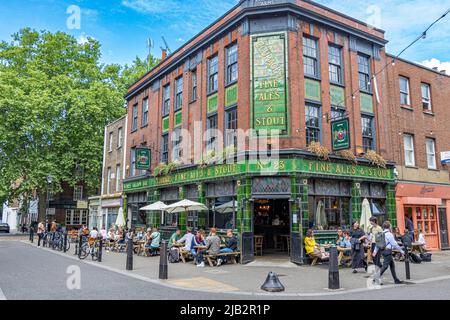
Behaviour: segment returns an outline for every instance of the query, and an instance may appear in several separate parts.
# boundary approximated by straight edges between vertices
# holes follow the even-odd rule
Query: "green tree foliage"
[[[105,125],[126,113],[123,97],[128,86],[146,72],[146,62],[137,58],[131,67],[115,65],[104,65],[100,63],[101,47],[98,41],[91,39],[80,45],[75,38],[65,33],[38,32],[30,29],[23,29],[12,36],[12,42],[0,42],[0,196],[11,199],[23,194],[29,194],[34,190],[45,190],[47,175],[52,174],[54,182],[53,189],[56,193],[64,180],[72,186],[82,181],[91,192],[97,191],[101,178],[102,158]]]

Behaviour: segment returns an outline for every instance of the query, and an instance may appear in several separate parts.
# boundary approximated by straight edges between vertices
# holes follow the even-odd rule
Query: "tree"
[[[0,42],[0,196],[10,199],[38,190],[45,195],[47,175],[52,174],[54,183],[53,188],[55,192],[60,191],[62,181],[67,182],[73,186],[81,182],[91,191],[98,189],[101,178],[103,139],[103,133],[105,125],[125,114],[123,96],[126,91],[127,83],[141,74],[141,61],[130,67],[123,68],[116,65],[101,65],[100,60],[101,54],[99,42],[91,38],[85,44],[79,44],[75,38],[65,33],[36,32],[30,29],[23,29],[12,36],[12,43]]]

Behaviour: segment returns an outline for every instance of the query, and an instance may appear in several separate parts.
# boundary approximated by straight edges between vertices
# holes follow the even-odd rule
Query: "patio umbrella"
[[[369,232],[369,229],[371,225],[369,220],[372,215],[370,207],[370,204],[367,198],[365,198],[362,203],[361,212],[360,224],[360,228],[365,232]]]
[[[323,230],[323,226],[327,224],[325,212],[324,203],[320,200],[318,203],[316,211],[315,221],[317,229],[322,230]]]
[[[117,219],[116,220],[115,225],[121,227],[125,226],[126,223],[125,220],[123,209],[124,208],[120,207],[118,213]]]
[[[160,201],[154,203],[143,207],[138,210],[149,211],[158,211],[165,210],[167,207],[167,205]]]
[[[164,210],[170,213],[175,213],[189,211],[197,211],[208,210],[208,209],[203,203],[194,202],[186,199],[167,206]]]
[[[220,213],[230,213],[235,212],[238,206],[238,202],[236,201],[230,201],[226,203],[219,206],[215,207],[215,211],[219,212]]]

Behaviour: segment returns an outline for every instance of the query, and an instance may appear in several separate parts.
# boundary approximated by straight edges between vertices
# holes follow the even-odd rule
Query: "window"
[[[413,136],[409,134],[405,134],[404,137],[404,145],[405,161],[405,165],[408,166],[415,166],[414,146],[414,140]]]
[[[109,135],[109,152],[112,152],[113,148],[113,133],[112,131]]]
[[[133,106],[132,113],[132,132],[136,131],[138,126],[138,106],[137,104]]]
[[[342,84],[343,84],[342,63],[342,52],[341,48],[331,45],[329,47],[329,73],[330,81],[335,83]]]
[[[318,53],[317,40],[311,38],[305,37],[303,37],[303,52],[304,70],[304,74],[307,75],[315,77],[319,77],[318,66]]]
[[[179,127],[175,129],[174,129],[172,133],[172,161],[177,161],[181,159],[182,155],[182,151],[181,144],[182,143],[181,128]]]
[[[399,79],[400,87],[400,101],[401,105],[410,105],[409,86],[409,79],[404,77],[400,77]]]
[[[118,129],[118,143],[117,147],[120,148],[122,147],[123,143],[123,129],[122,127]]]
[[[197,98],[197,70],[193,70],[192,73],[191,78],[192,86],[191,97],[191,101],[195,101]]]
[[[217,150],[216,140],[217,136],[217,115],[214,115],[207,118],[207,151]]]
[[[431,100],[431,94],[430,85],[428,84],[422,83],[421,86],[422,96],[422,100],[423,110],[426,111],[430,112],[432,111]]]
[[[362,132],[363,144],[364,152],[366,152],[369,150],[375,150],[374,138],[375,134],[374,125],[374,118],[371,116],[362,115],[364,116],[361,116],[361,124]]]
[[[226,112],[225,139],[225,143],[226,147],[234,146],[234,148],[237,148],[237,138],[236,134],[237,126],[237,109],[235,108]]]
[[[331,119],[332,121],[340,119],[345,117],[345,114],[346,110],[344,109],[333,106],[332,105],[331,112]]]
[[[371,92],[370,75],[371,74],[370,69],[370,58],[367,56],[363,56],[365,55],[358,54],[358,61],[359,83],[359,88],[364,91],[369,92]]]
[[[148,98],[147,98],[143,100],[142,111],[142,122],[141,126],[143,127],[147,125],[148,125],[148,118],[149,106],[149,102]]]
[[[175,82],[175,102],[174,111],[177,111],[181,109],[182,107],[182,103],[183,85],[183,77],[179,77]]]
[[[168,116],[170,111],[170,84],[169,84],[163,87],[163,117]]]
[[[110,194],[111,178],[111,173],[112,175],[111,168],[112,167],[108,167],[107,172],[107,179],[106,190],[106,194]]]
[[[436,160],[435,144],[435,140],[431,138],[427,138],[426,141],[426,146],[427,158],[428,168],[431,169],[437,169]]]
[[[86,210],[66,210],[66,220],[65,218],[66,225],[85,225],[87,222],[88,211]]]
[[[161,151],[161,162],[166,164],[168,163],[169,147],[169,138],[168,134],[166,134],[162,136]]]
[[[82,200],[83,198],[83,186],[75,186],[74,189],[74,196],[73,200],[76,201]]]
[[[136,148],[131,148],[130,162],[131,164],[130,172],[130,176],[133,177],[136,175]]]
[[[306,113],[306,142],[308,146],[313,142],[320,142],[321,129],[320,112],[320,106],[308,103],[307,102],[305,111]]]
[[[208,62],[208,93],[212,93],[218,90],[218,57],[216,54],[215,56],[209,59]]]
[[[238,51],[237,44],[232,45],[226,49],[226,57],[227,57],[226,61],[227,65],[226,70],[226,83],[229,84],[234,82],[237,81],[238,77]]]
[[[116,166],[116,186],[115,190],[116,192],[120,192],[121,190],[121,166],[120,164]]]

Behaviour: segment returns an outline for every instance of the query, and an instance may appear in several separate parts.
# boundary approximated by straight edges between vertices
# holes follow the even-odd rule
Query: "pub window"
[[[192,87],[191,96],[191,101],[195,101],[197,98],[197,71],[196,69],[192,71],[191,76],[191,89]]]
[[[306,103],[306,142],[308,146],[313,142],[320,142],[321,138],[321,124],[320,117],[321,109],[319,105],[312,104],[310,103]]]
[[[230,84],[238,80],[238,51],[237,44],[233,44],[226,49],[226,58],[227,56],[226,63],[227,63],[226,70],[226,84]]]
[[[436,160],[435,144],[435,140],[431,138],[426,138],[426,144],[427,160],[428,168],[431,169],[437,169]]]
[[[238,206],[236,202],[236,198],[231,196],[223,196],[209,199],[209,207],[211,208],[207,217],[207,226],[211,228],[212,227],[223,230],[236,229],[236,218],[237,214]],[[221,209],[215,209],[219,207]]]
[[[228,147],[232,146],[237,149],[237,137],[236,133],[237,127],[237,110],[238,109],[234,108],[232,109],[227,111],[226,114],[226,122],[225,143],[226,147]]]
[[[147,125],[148,123],[148,118],[149,106],[149,102],[148,98],[147,98],[143,100],[142,111],[142,121],[141,125],[142,127]]]
[[[421,86],[422,96],[422,100],[423,110],[426,111],[430,112],[432,111],[431,98],[431,94],[430,85],[428,84],[422,83]]]
[[[358,64],[359,82],[359,86],[360,90],[367,92],[371,92],[370,75],[371,75],[370,68],[370,57],[360,54],[358,54]]]
[[[207,151],[217,150],[217,130],[218,126],[217,119],[217,114],[209,117],[208,116],[207,123]]]
[[[182,104],[183,86],[183,77],[179,77],[175,82],[175,102],[174,111],[177,111],[181,109],[182,108]]]
[[[136,131],[138,126],[138,106],[137,104],[133,106],[132,113],[132,132]]]
[[[361,128],[362,132],[363,144],[364,152],[366,152],[369,150],[375,150],[375,142],[374,138],[375,134],[374,123],[374,117],[372,116],[366,115],[362,115],[361,118]]]
[[[330,81],[339,84],[343,84],[342,60],[342,49],[339,47],[330,44],[329,49],[329,73]]]
[[[218,89],[218,55],[214,56],[208,60],[208,93],[212,93],[217,91]]]
[[[169,115],[170,109],[170,84],[169,84],[163,87],[163,111],[162,116],[164,117]]]
[[[169,138],[168,134],[164,134],[162,137],[161,150],[161,163],[168,163],[169,149]]]
[[[408,134],[404,134],[403,138],[404,142],[404,146],[405,164],[407,166],[415,166],[414,144],[414,138],[412,135]]]
[[[410,104],[409,82],[409,79],[405,77],[401,77],[399,78],[400,92],[400,104],[409,106]]]
[[[315,77],[319,77],[318,62],[318,49],[317,40],[307,37],[303,37],[303,54],[304,70],[304,74]]]

